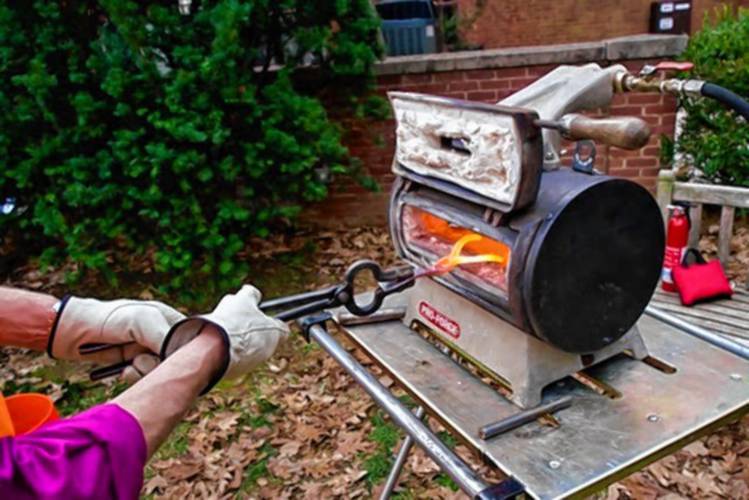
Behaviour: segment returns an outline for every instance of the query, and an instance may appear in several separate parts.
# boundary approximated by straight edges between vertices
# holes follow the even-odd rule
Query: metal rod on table
[[[524,410],[496,422],[482,426],[479,430],[479,438],[486,440],[519,427],[535,420],[544,414],[551,413],[567,408],[572,405],[572,397],[566,396],[554,401],[530,409]]]
[[[402,428],[427,454],[443,471],[451,477],[461,489],[472,497],[476,497],[489,486],[479,478],[470,467],[457,456],[420,420],[405,406],[383,386],[360,364],[342,347],[336,342],[326,330],[319,325],[314,325],[309,328],[310,338],[315,340],[326,352],[338,362],[391,417],[396,425]]]
[[[407,434],[397,454],[396,458],[388,476],[384,487],[380,495],[379,500],[388,500],[396,485],[409,453],[414,443],[413,438]],[[423,407],[419,406],[416,411],[415,416],[421,421],[425,415],[425,411]]]
[[[749,361],[749,348],[737,342],[727,339],[720,335],[709,331],[673,315],[665,312],[652,306],[646,306],[645,313],[659,320],[713,345]]]

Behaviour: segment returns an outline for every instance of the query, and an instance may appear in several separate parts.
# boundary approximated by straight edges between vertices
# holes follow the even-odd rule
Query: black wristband
[[[203,395],[210,391],[223,377],[228,369],[230,361],[230,343],[228,334],[222,326],[214,322],[198,316],[183,319],[172,326],[163,341],[159,356],[162,361],[185,345],[189,344],[189,341],[170,353],[168,349],[169,344],[172,339],[175,332],[188,321],[200,320],[202,323],[194,338],[201,334],[207,325],[211,325],[215,327],[220,334],[225,347],[224,354],[221,365],[209,382],[208,386],[200,393]]]
[[[58,310],[49,334],[48,339],[46,351],[48,355],[51,359],[56,359],[52,353],[53,343],[55,338],[59,323],[65,307],[69,300],[73,296],[69,295],[65,295],[60,301]]]

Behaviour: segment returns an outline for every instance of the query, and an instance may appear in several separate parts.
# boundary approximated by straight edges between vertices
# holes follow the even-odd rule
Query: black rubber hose
[[[701,91],[702,95],[716,100],[737,112],[740,115],[749,121],[749,103],[738,95],[728,89],[712,83],[705,83],[702,87]]]

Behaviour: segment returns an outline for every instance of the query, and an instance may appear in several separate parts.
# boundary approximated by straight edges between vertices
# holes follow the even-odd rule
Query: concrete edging
[[[497,49],[395,57],[389,58],[375,65],[375,74],[380,75],[395,75],[468,70],[505,68],[553,64],[572,64],[596,61],[620,61],[624,60],[672,57],[679,55],[687,47],[688,35],[664,35],[646,34],[615,38],[594,42],[518,47]]]

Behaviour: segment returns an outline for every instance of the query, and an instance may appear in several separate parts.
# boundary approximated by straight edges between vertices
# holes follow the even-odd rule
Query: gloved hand
[[[91,361],[102,364],[112,364],[124,361],[134,361],[124,370],[123,377],[132,383],[158,364],[158,359],[155,355],[161,351],[163,341],[170,328],[186,316],[159,301],[119,300],[107,301],[69,297],[60,302],[58,314],[49,337],[47,351],[50,357],[71,360]]]
[[[288,337],[289,329],[285,323],[265,315],[258,307],[262,294],[253,286],[245,285],[235,294],[225,295],[211,314],[188,318],[174,325],[167,335],[161,353],[161,360],[166,358],[198,335],[207,325],[213,325],[223,337],[226,348],[226,358],[206,391],[223,378],[234,378],[245,374],[264,362],[271,356],[281,341]]]

